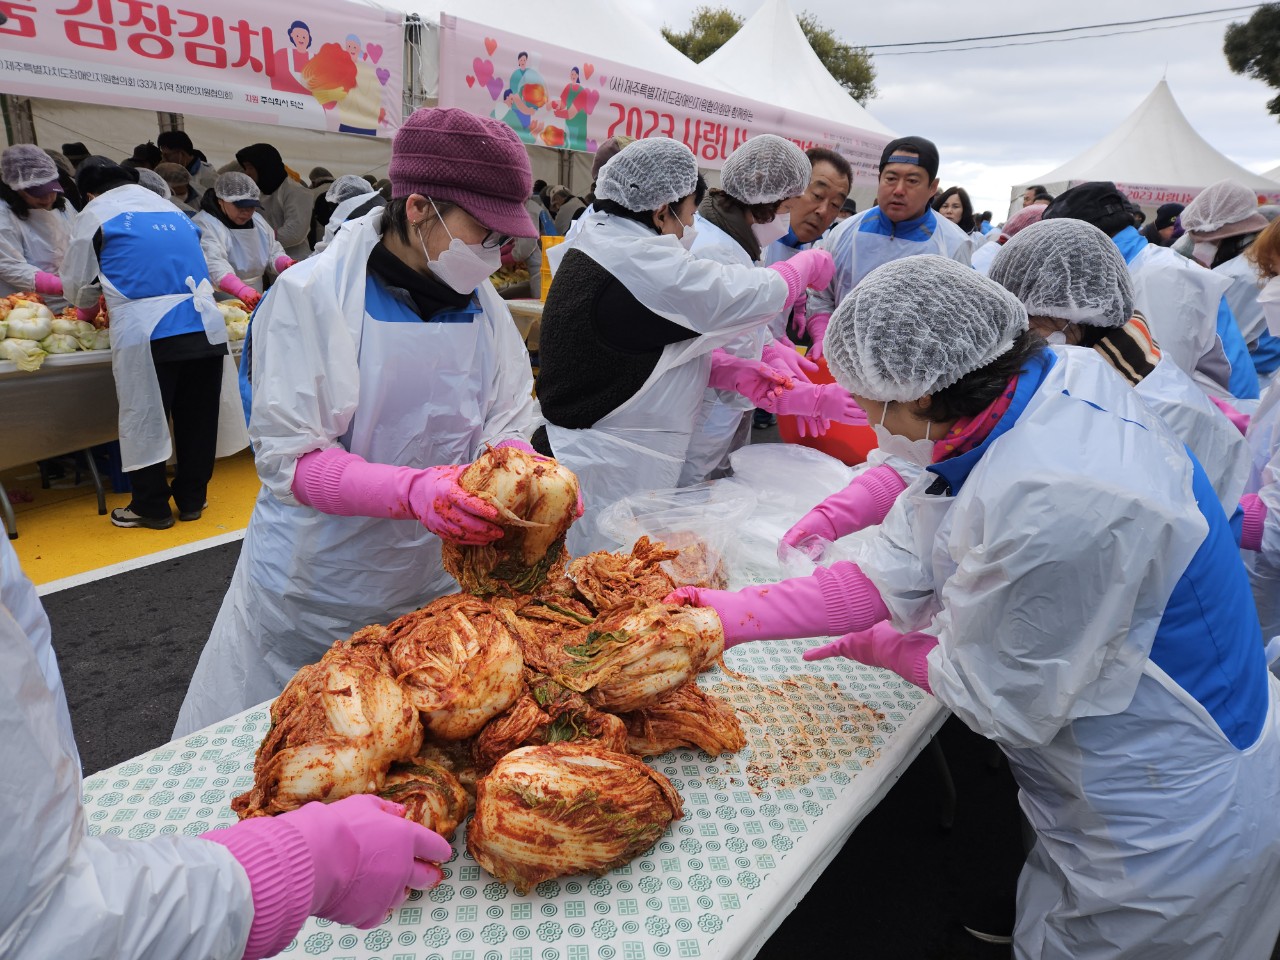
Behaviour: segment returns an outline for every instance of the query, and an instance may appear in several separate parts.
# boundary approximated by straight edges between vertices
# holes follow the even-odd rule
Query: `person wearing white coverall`
[[[261,299],[268,277],[273,279],[294,263],[276,239],[274,231],[258,211],[261,206],[259,189],[253,181],[244,173],[228,172],[218,176],[212,191],[206,192],[201,201],[201,210],[192,217],[201,230],[200,240],[210,274],[219,291],[219,299],[235,298],[241,300],[251,311]]]
[[[254,819],[198,836],[159,836],[143,841],[107,835],[89,826],[81,799],[81,767],[47,617],[10,544],[0,541],[0,729],[0,762],[5,770],[0,807],[6,825],[0,837],[0,956],[18,958],[74,957],[78,960],[252,960],[277,955],[295,936],[308,914],[371,928],[406,898],[406,887],[431,888],[442,879],[438,864],[453,855],[447,841],[403,816],[404,807],[370,796],[349,797],[329,805],[315,803],[276,817]]]
[[[1036,839],[1019,881],[1014,953],[1021,960],[1105,960],[1121,956],[1173,960],[1267,960],[1280,932],[1280,682],[1271,677],[1232,531],[1208,477],[1184,445],[1109,364],[1091,350],[1047,350],[1014,295],[952,260],[927,255],[880,266],[840,307],[825,335],[831,369],[875,421],[932,456],[932,463],[901,495],[856,557],[803,577],[735,592],[682,588],[666,599],[715,608],[725,628],[725,645],[782,638],[841,637],[804,655],[809,660],[839,655],[889,669],[931,693],[971,728],[1002,746]]]
[[[68,246],[76,214],[64,196],[55,163],[42,149],[31,144],[18,144],[6,148],[0,157],[0,297],[18,293],[39,293],[55,314],[67,307],[59,272]]]
[[[973,248],[973,240],[965,231],[936,213],[931,206],[938,189],[939,154],[936,146],[924,137],[910,136],[892,140],[884,149],[880,159],[876,206],[837,225],[817,246],[830,252],[837,268],[829,289],[808,296],[806,328],[803,332],[814,343],[808,354],[815,361],[823,355],[823,334],[835,309],[868,273],[880,265],[901,258],[927,254],[942,255],[969,266]]]
[[[262,484],[231,585],[187,692],[175,729],[179,737],[275,696],[302,665],[316,661],[332,643],[371,623],[385,623],[458,588],[441,566],[441,538],[480,545],[501,537],[493,507],[461,490],[456,478],[490,444],[525,441],[538,422],[529,358],[507,308],[488,281],[508,235],[532,235],[534,228],[523,206],[532,178],[526,152],[506,125],[457,110],[417,110],[395,135],[390,168],[395,198],[387,208],[347,224],[326,251],[284,272],[255,312],[246,343],[250,434]]]
[[[724,382],[771,391],[782,378],[766,364],[712,352],[762,325],[802,295],[807,285],[829,281],[830,256],[811,251],[768,269],[692,257],[686,247],[694,241],[693,222],[700,182],[696,159],[686,145],[664,137],[636,141],[617,153],[600,171],[593,212],[582,215],[579,234],[556,249],[567,247],[546,301],[541,333],[538,395],[548,424],[534,436],[535,449],[552,456],[577,475],[591,512],[570,528],[567,544],[573,556],[614,546],[594,523],[607,506],[635,492],[676,487],[688,450],[695,417],[714,369],[726,372]]]
[[[327,202],[336,204],[325,226],[322,240],[314,247],[317,254],[329,246],[337,233],[348,220],[357,219],[376,208],[385,206],[386,202],[363,177],[352,175],[343,175],[331,184],[325,195]]]

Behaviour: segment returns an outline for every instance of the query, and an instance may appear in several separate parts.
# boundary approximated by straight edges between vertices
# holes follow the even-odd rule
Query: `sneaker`
[[[136,514],[127,508],[116,508],[111,511],[110,519],[113,525],[126,528],[140,527],[159,530],[168,529],[174,525],[174,520],[172,516],[160,519],[143,517]]]
[[[179,511],[179,520],[184,521],[195,521],[201,518],[203,509],[207,508],[208,504],[206,499],[201,507],[191,510]]]

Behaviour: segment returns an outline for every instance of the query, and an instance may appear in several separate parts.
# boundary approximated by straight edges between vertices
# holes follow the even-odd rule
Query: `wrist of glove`
[[[1250,416],[1239,411],[1228,403],[1216,397],[1209,397],[1210,401],[1226,416],[1242,435],[1246,435],[1250,422]]]
[[[281,255],[276,258],[274,265],[278,274],[295,264],[295,261],[287,255]]]
[[[1261,550],[1267,510],[1265,503],[1255,494],[1246,494],[1241,498],[1240,505],[1244,515],[1240,543],[1241,548],[1257,552]]]
[[[920,632],[901,634],[886,622],[881,622],[866,630],[848,634],[831,643],[808,650],[803,654],[803,659],[809,662],[839,656],[872,666],[890,670],[929,693],[933,694],[928,677],[928,655],[939,644],[936,636]]]
[[[75,311],[77,320],[91,323],[97,319],[100,313],[100,304],[96,303],[90,307],[86,308],[77,307]]]
[[[64,293],[62,281],[58,275],[40,271],[36,271],[34,279],[34,286],[35,292],[44,295],[60,296]]]
[[[830,313],[822,313],[809,318],[807,328],[812,344],[809,355],[816,360],[823,357],[825,349],[824,344],[826,331],[832,318]]]
[[[262,295],[252,287],[246,284],[233,273],[227,273],[218,282],[221,290],[241,300],[250,308],[255,307]]]

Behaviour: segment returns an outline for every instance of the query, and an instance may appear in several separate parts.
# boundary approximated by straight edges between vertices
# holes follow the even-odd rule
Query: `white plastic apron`
[[[239,279],[260,293],[265,290],[264,277],[273,237],[264,231],[265,221],[259,222],[256,216],[250,229],[234,229],[226,228],[227,241],[226,250],[228,261]]]
[[[387,622],[458,588],[441,564],[441,542],[417,521],[335,516],[281,502],[265,486],[260,490],[237,569],[179,716],[174,736],[181,736],[278,694],[301,666],[317,661],[331,644],[367,624]],[[369,461],[416,468],[470,462],[478,455],[485,419],[483,390],[499,357],[480,336],[487,327],[483,315],[468,323],[378,321],[366,312],[360,332],[359,365],[361,370],[359,407],[342,446]],[[486,299],[497,295],[481,287],[481,304],[491,311],[500,308]]]
[[[215,454],[216,458],[228,457],[246,448],[250,441],[241,397],[239,392],[238,375],[235,358],[228,354],[224,359],[222,383],[219,396],[219,415]]]
[[[118,428],[123,471],[131,471],[168,460],[172,449],[170,433],[151,353],[151,334],[167,314],[182,302],[192,300],[200,315],[209,344],[227,344],[228,337],[224,320],[214,301],[212,285],[205,279],[198,286],[192,277],[187,278],[188,293],[131,300],[126,298],[103,273],[100,278],[111,320],[112,367],[119,406]]]

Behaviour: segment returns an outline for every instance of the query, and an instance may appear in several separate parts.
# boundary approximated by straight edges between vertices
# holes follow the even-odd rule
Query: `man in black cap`
[[[815,246],[830,251],[835,263],[834,280],[825,291],[810,293],[808,300],[808,335],[819,343],[833,309],[871,271],[882,264],[905,257],[924,254],[942,255],[969,266],[973,243],[970,235],[934,212],[930,207],[938,187],[939,153],[934,143],[922,137],[912,136],[892,140],[882,152],[876,206],[841,222]]]
[[[1184,204],[1174,203],[1165,203],[1158,207],[1155,220],[1143,229],[1142,233],[1149,243],[1168,248],[1182,233],[1176,221],[1184,209]]]
[[[179,164],[187,169],[190,176],[192,189],[200,196],[213,187],[218,173],[195,148],[189,134],[182,130],[169,130],[158,134],[158,146],[164,162]]]
[[[163,161],[163,156],[159,148],[152,141],[135,146],[132,155],[121,162],[119,166],[135,169],[145,168],[154,171],[155,167]]]
[[[1240,338],[1239,331],[1223,297],[1230,282],[1166,248],[1149,243],[1135,227],[1129,199],[1110,182],[1081,183],[1058,196],[1046,209],[1042,219],[1068,218],[1086,221],[1110,236],[1127,263],[1135,290],[1135,307],[1147,320],[1164,356],[1168,357],[1210,393],[1219,396],[1230,391],[1231,367],[1222,337]]]
[[[80,142],[64,143],[61,148],[62,154],[66,157],[71,164],[73,168],[78,168],[81,163],[91,155],[84,143]]]

